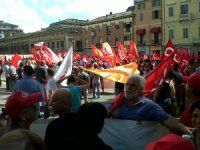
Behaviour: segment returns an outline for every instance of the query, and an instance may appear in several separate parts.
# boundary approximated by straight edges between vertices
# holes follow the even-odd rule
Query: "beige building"
[[[7,30],[5,33],[5,38],[1,39],[0,40],[0,53],[3,54],[11,54],[17,52],[21,54],[26,54],[30,53],[30,50],[33,45],[38,42],[45,42],[45,44],[49,46],[53,51],[60,50],[68,49],[72,46],[75,51],[80,51],[82,50],[82,46],[81,37],[82,26],[86,21],[82,20],[72,19],[67,19],[65,20],[50,24],[50,26],[49,27],[36,32],[25,34],[24,34],[22,30],[15,29]]]
[[[132,27],[134,22],[133,21],[133,11],[134,7],[132,6],[131,6],[124,12],[112,14],[112,11],[111,13],[105,16],[97,18],[87,22],[82,28],[82,41],[83,49],[89,52],[90,48],[90,45],[93,44],[98,47],[100,47],[103,42],[108,42],[111,46],[115,47],[118,41],[120,41],[124,43],[124,45],[129,45],[130,40],[133,39],[133,29]]]
[[[187,48],[190,53],[193,54],[197,54],[197,52],[200,56],[200,1],[198,0],[167,0],[163,1],[163,44],[164,44],[169,40],[167,39],[171,39],[177,48],[183,48],[181,47]]]
[[[134,0],[134,4],[135,8],[134,12],[135,16],[134,33],[134,39],[139,51],[144,51],[148,54],[151,53],[156,50],[162,50],[162,29],[161,22],[162,24],[161,14],[161,10],[162,0]]]

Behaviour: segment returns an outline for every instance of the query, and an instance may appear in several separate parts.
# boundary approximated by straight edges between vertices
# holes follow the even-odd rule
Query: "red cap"
[[[200,91],[200,73],[194,73],[188,77],[184,76],[183,79],[183,80],[187,81],[188,84],[194,89],[199,89]]]
[[[34,105],[34,104],[40,101],[41,94],[42,93],[38,92],[31,94],[26,93],[21,91],[18,91],[14,93],[10,96],[9,97],[7,101],[5,106],[5,110],[6,114],[10,116],[12,118],[17,118],[22,111],[27,107],[35,106]]]
[[[146,150],[194,150],[194,146],[193,145],[189,140],[182,138],[181,137],[174,134],[168,134],[168,135],[162,138],[157,141],[149,143],[146,147]]]

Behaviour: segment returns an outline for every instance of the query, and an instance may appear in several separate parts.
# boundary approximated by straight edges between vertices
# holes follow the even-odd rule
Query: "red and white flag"
[[[54,76],[54,78],[57,82],[61,77],[68,76],[72,73],[73,55],[73,51],[72,47],[71,47],[68,52],[66,57],[65,57],[58,70]]]

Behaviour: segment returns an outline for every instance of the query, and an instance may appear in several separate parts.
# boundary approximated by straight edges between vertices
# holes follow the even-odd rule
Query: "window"
[[[57,41],[57,48],[59,48],[59,41]]]
[[[107,37],[107,42],[111,42],[111,36],[109,34]]]
[[[169,39],[173,39],[174,37],[174,30],[169,30]]]
[[[139,2],[138,5],[138,9],[144,9],[145,7],[145,3],[143,2]]]
[[[199,28],[199,38],[200,36],[200,26]]]
[[[61,41],[61,47],[64,48],[64,41]]]
[[[183,28],[183,38],[188,38],[188,28]]]
[[[200,1],[199,3],[199,13],[200,11]]]
[[[144,13],[140,13],[140,21],[143,21],[144,19]]]
[[[168,16],[171,17],[173,16],[173,7],[169,7],[168,10]]]
[[[119,25],[117,23],[115,26],[116,31],[117,30],[119,29]]]
[[[48,47],[50,47],[50,42],[48,42]]]
[[[119,40],[119,37],[117,35],[115,38],[115,46]]]
[[[125,32],[130,32],[131,24],[132,23],[125,23]]]
[[[99,26],[99,33],[102,29],[102,26]]]
[[[152,0],[152,6],[160,6],[160,0]]]
[[[103,41],[102,37],[99,37],[99,43],[103,43]]]
[[[90,44],[88,40],[86,40],[85,43],[86,47],[90,47]]]
[[[111,26],[107,26],[107,34],[111,34]]]
[[[124,35],[124,41],[130,41],[132,39],[130,37],[132,36],[129,35]]]
[[[159,44],[159,33],[154,33],[153,35],[154,37],[153,44]]]
[[[159,19],[160,17],[160,10],[154,10],[152,13],[152,19]]]
[[[142,34],[140,34],[139,39],[140,39],[139,43],[140,45],[144,45],[145,44],[144,39],[144,35]]]
[[[52,48],[54,48],[54,42],[52,42]]]
[[[188,14],[188,4],[182,4],[181,7],[181,14]]]

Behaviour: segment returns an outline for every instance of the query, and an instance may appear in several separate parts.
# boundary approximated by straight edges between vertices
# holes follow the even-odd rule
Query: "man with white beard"
[[[120,119],[146,121],[157,121],[163,124],[171,130],[177,133],[190,133],[190,132],[183,124],[179,123],[171,116],[167,113],[157,104],[151,100],[144,96],[144,90],[146,82],[144,78],[141,76],[136,74],[132,74],[134,75],[129,76],[125,84],[125,91],[121,95],[117,96],[113,104],[108,112],[115,118]]]

